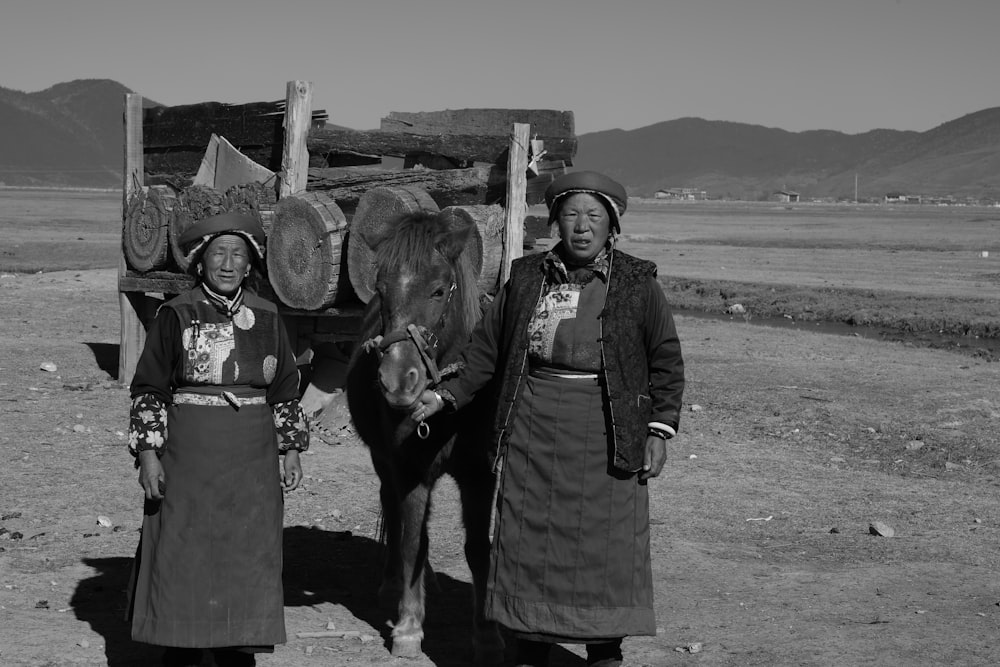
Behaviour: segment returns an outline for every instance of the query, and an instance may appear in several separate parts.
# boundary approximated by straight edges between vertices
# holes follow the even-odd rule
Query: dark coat
[[[605,308],[601,316],[603,371],[606,403],[611,415],[615,469],[632,472],[642,468],[648,422],[654,421],[678,427],[684,382],[682,353],[671,313],[661,288],[655,281],[656,264],[613,250]],[[527,372],[528,324],[544,285],[544,253],[517,259],[512,265],[510,279],[475,329],[463,356],[464,366],[459,376],[441,385],[456,398],[456,407],[462,407],[483,390],[491,391],[496,400],[496,412],[491,440],[491,455],[497,457],[509,437],[509,430],[524,384],[522,380]]]

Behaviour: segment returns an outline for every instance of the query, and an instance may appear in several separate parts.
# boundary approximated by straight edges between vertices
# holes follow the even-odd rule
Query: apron
[[[502,469],[486,601],[486,616],[522,636],[566,642],[655,634],[648,512],[648,488],[633,475],[611,469],[602,389],[597,380],[562,379],[529,374],[514,422]]]
[[[254,404],[242,404],[237,411],[232,405],[198,405],[175,402],[168,410],[168,440],[161,460],[166,484],[163,501],[146,501],[141,536],[134,567],[129,610],[133,640],[164,646],[200,648],[273,645],[286,641],[283,610],[282,567],[283,500],[278,465],[278,450],[271,408],[261,400]]]

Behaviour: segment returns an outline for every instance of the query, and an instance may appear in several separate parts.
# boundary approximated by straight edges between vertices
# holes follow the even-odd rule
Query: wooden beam
[[[327,192],[342,208],[353,208],[364,193],[373,187],[384,186],[415,185],[427,191],[441,207],[465,203],[486,203],[486,194],[494,167],[481,165],[467,169],[386,171],[370,169],[310,169],[308,189]]]
[[[143,116],[144,147],[147,152],[183,149],[204,149],[213,133],[223,136],[237,147],[282,145],[282,127],[287,101],[259,102],[237,105],[213,102],[165,107],[152,107],[145,110]],[[318,110],[310,113],[313,124],[325,125],[327,120],[326,111]]]
[[[143,187],[143,152],[142,95],[125,94],[123,115],[125,138],[123,176],[122,224],[123,232],[126,219],[127,204],[131,195]],[[136,297],[124,292],[119,292],[120,322],[120,342],[118,372],[118,382],[124,385],[130,384],[140,355],[145,342],[145,329],[138,311],[142,309],[136,302]],[[120,282],[127,270],[124,253],[120,251],[118,276]]]
[[[380,129],[384,132],[399,132],[417,135],[483,135],[506,136],[513,123],[529,123],[534,133],[551,137],[575,137],[574,115],[572,111],[560,111],[540,109],[511,109],[475,108],[426,112],[402,112],[394,111],[381,120]]]
[[[310,128],[307,144],[311,155],[335,154],[344,151],[362,154],[403,157],[410,153],[423,152],[443,155],[462,161],[471,166],[474,162],[496,163],[508,148],[509,134],[487,136],[473,135],[445,135],[427,136],[397,132],[343,130],[328,126]],[[573,137],[538,135],[544,141],[548,159],[571,162],[577,151],[577,139]]]
[[[289,81],[287,85],[284,124],[284,138],[280,179],[279,199],[305,191],[307,186],[309,157],[307,147],[307,138],[311,123],[311,111],[313,91],[311,82],[303,81]]]
[[[505,208],[504,258],[501,270],[500,284],[504,285],[510,276],[510,268],[513,260],[523,255],[524,221],[527,209],[526,200],[526,191],[529,137],[530,125],[522,123],[514,123],[510,137]]]
[[[195,286],[195,279],[187,274],[164,272],[151,272],[144,275],[130,271],[118,278],[119,290],[123,292],[154,293],[159,293],[175,295],[185,292]]]

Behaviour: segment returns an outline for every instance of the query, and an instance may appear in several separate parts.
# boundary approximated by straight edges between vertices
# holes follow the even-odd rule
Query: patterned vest
[[[175,310],[180,324],[184,354],[180,362],[183,366],[180,373],[182,386],[222,386],[245,385],[264,388],[274,380],[278,354],[287,354],[287,351],[277,349],[278,327],[283,325],[275,305],[244,289],[243,304],[231,318],[212,305],[199,286],[167,302],[161,307]]]

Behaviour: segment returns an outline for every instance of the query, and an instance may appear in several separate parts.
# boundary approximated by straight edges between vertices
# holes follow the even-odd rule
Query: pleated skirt
[[[569,380],[531,375],[527,383],[515,417],[501,475],[486,604],[487,617],[524,636],[566,642],[655,634],[650,553],[647,486],[639,483],[637,475],[612,470],[603,393],[596,380]]]
[[[283,610],[282,567],[283,500],[278,469],[276,435],[269,405],[244,405],[240,408],[174,404],[168,411],[168,438],[162,460],[166,487],[163,501],[146,501],[142,530],[130,590],[129,613],[133,640],[163,646],[208,648],[212,647],[269,646],[286,641]]]

